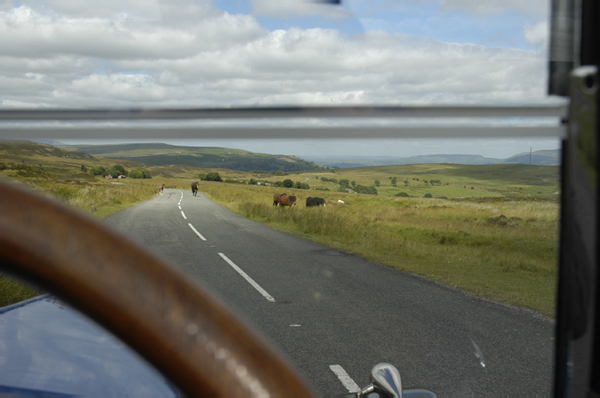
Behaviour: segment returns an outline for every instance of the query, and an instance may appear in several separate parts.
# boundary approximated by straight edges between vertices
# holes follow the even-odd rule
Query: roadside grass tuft
[[[0,307],[4,307],[42,294],[41,292],[28,284],[13,278],[7,275],[0,273]]]

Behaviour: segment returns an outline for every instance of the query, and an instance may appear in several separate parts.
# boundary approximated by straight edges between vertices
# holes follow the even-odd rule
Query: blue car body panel
[[[70,396],[111,397],[177,397],[178,393],[161,374],[130,348],[94,322],[52,297],[45,295],[0,309],[0,395],[61,397]]]

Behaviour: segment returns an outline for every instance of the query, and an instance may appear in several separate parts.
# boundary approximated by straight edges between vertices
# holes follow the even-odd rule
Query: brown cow
[[[288,196],[286,193],[285,195],[281,195],[280,198],[279,204],[283,207],[285,206],[289,206],[290,208],[295,205],[296,205],[296,197],[294,196]]]
[[[164,187],[165,189],[165,184],[163,184],[158,186],[157,185],[158,194],[163,195]],[[120,176],[119,177],[120,179]]]
[[[194,182],[191,184],[191,188],[193,196],[197,196],[198,188],[199,190],[199,182]]]
[[[284,206],[290,206],[290,207],[296,204],[296,197],[294,196],[288,196],[286,192],[282,194],[275,194],[274,197],[273,205],[275,206],[279,205]]]
[[[275,194],[274,197],[273,202],[273,206],[277,206],[277,205],[281,204],[281,199],[283,196],[287,196],[286,192],[281,194]]]

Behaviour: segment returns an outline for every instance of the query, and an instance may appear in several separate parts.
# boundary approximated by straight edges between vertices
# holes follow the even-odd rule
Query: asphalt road
[[[487,301],[455,289],[370,262],[356,256],[279,232],[244,218],[212,202],[203,193],[194,198],[190,191],[164,189],[165,194],[107,218],[106,222],[169,261],[205,286],[266,337],[300,372],[318,393],[325,395],[347,393],[351,388],[368,386],[371,367],[380,362],[390,362],[400,370],[403,386],[427,388],[442,396],[448,394],[551,394],[554,323],[530,312]]]

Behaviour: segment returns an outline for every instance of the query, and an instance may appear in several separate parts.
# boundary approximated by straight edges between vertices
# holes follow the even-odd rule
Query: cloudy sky
[[[0,109],[31,108],[135,108],[312,105],[485,105],[557,104],[559,100],[546,96],[549,0],[414,0],[344,1],[339,5],[292,0],[185,0],[153,1],[127,0],[80,1],[60,0],[0,0]],[[433,141],[355,141],[345,146],[336,145],[337,152],[400,156],[446,152],[506,156],[523,151],[558,148],[557,139],[519,139],[499,141],[475,140],[470,144]],[[332,153],[330,145],[288,140],[280,143],[270,142],[251,143],[224,141],[223,146],[265,148],[265,152],[302,155]],[[176,142],[202,145],[202,141]]]

